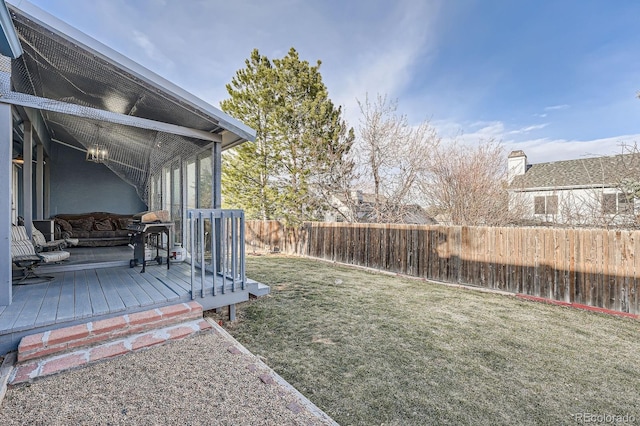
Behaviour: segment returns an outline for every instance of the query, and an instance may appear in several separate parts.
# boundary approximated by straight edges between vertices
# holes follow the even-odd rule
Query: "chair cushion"
[[[48,252],[40,253],[39,255],[42,259],[44,263],[58,262],[69,258],[70,257],[70,253],[65,251],[54,251],[52,252]]]
[[[12,241],[17,241],[24,240],[28,241],[30,240],[26,232],[26,228],[23,226],[13,226],[12,225],[11,230]]]
[[[70,246],[77,246],[79,242],[79,239],[77,238],[64,238],[65,242]]]
[[[44,236],[39,230],[34,227],[32,230],[33,239],[36,246],[46,246],[47,242]]]
[[[34,247],[30,240],[26,240],[12,241],[11,246],[11,252],[12,258],[18,256],[31,255],[35,256],[36,254]]]
[[[40,262],[41,260],[40,256],[34,255],[15,255],[17,256],[12,256],[12,260],[14,263],[27,262],[25,261],[34,262]]]

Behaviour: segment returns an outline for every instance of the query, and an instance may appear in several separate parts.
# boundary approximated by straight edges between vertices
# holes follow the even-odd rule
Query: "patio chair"
[[[62,250],[65,248],[75,246],[78,244],[79,240],[78,238],[68,238],[58,239],[51,241],[47,241],[42,232],[35,228],[32,229],[33,238],[33,242],[37,253],[38,252],[47,251]]]
[[[60,250],[56,251],[37,253],[33,244],[29,238],[24,226],[12,226],[11,237],[12,235],[11,248],[12,262],[24,272],[17,282],[19,284],[30,278],[36,278],[50,280],[54,278],[50,276],[40,276],[36,274],[34,270],[42,263],[58,263],[70,257],[69,252]]]
[[[34,247],[37,252],[50,251],[63,250],[67,245],[66,241],[62,239],[55,240],[51,241],[47,241],[42,233],[38,229],[34,228],[32,230],[32,237]]]

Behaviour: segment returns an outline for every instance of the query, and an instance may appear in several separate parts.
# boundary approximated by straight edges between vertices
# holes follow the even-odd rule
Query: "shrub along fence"
[[[311,222],[297,228],[288,228],[276,221],[246,221],[246,248],[248,253],[266,250],[313,257],[450,283],[466,284],[541,297],[565,302],[581,304],[636,314],[640,313],[638,293],[640,289],[640,231],[592,229],[485,227],[329,223]]]

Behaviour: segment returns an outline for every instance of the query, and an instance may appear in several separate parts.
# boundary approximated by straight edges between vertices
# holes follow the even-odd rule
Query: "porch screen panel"
[[[162,209],[171,212],[171,173],[170,169],[166,168],[163,171],[163,181],[162,204]]]
[[[174,224],[174,242],[182,242],[182,213],[181,190],[181,179],[180,166],[179,164],[172,167],[171,198],[171,217]]]
[[[154,175],[151,179],[149,193],[149,203],[148,205],[150,210],[158,210],[162,208],[162,200],[161,196],[162,192],[161,187],[161,177],[158,173],[158,175]]]
[[[149,206],[154,203],[149,198],[149,176],[162,174],[162,169],[180,155],[184,158],[196,155],[211,143],[212,139],[195,137],[190,130],[219,133],[223,130],[216,119],[207,112],[186,103],[180,96],[130,74],[129,70],[114,58],[98,58],[93,51],[73,42],[73,38],[54,34],[48,27],[18,12],[12,13],[13,23],[20,38],[24,53],[17,59],[0,59],[2,95],[17,101],[42,104],[40,111],[52,139],[83,149],[90,149],[97,145],[108,152],[108,158],[102,163],[121,178],[135,187],[142,201]],[[166,127],[167,123],[187,129],[186,134],[176,133]],[[140,126],[139,118],[150,120],[145,126]],[[48,99],[64,103],[54,106],[48,103]]]
[[[199,167],[198,196],[198,208],[205,209],[209,209],[213,207],[212,200],[212,191],[213,177],[211,159],[211,153],[201,155],[198,159]]]
[[[195,159],[187,162],[186,169],[186,184],[187,182],[186,204],[188,209],[195,209],[197,206],[197,191],[196,168],[196,163]]]
[[[196,158],[188,161],[185,169],[186,191],[185,197],[186,199],[186,205],[187,209],[193,209],[197,208],[197,177]],[[190,238],[191,234],[187,231],[184,236],[183,247],[190,247]],[[187,222],[186,226],[188,227],[189,223]]]

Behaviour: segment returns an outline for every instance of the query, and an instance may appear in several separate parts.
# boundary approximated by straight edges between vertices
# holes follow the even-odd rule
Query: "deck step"
[[[80,349],[68,351],[17,363],[13,369],[8,379],[8,385],[12,386],[32,381],[39,378],[90,365],[99,361],[116,357],[140,350],[164,344],[168,342],[185,338],[212,329],[212,325],[204,319],[200,318],[149,330],[144,332],[123,337]]]
[[[269,286],[247,278],[246,284],[250,295],[257,297],[265,296],[270,293],[270,288]]]
[[[154,309],[86,323],[25,336],[20,342],[18,348],[18,363],[37,359],[47,356],[64,353],[81,348],[95,345],[123,337],[188,321],[202,319],[202,306],[196,302],[187,302]]]

